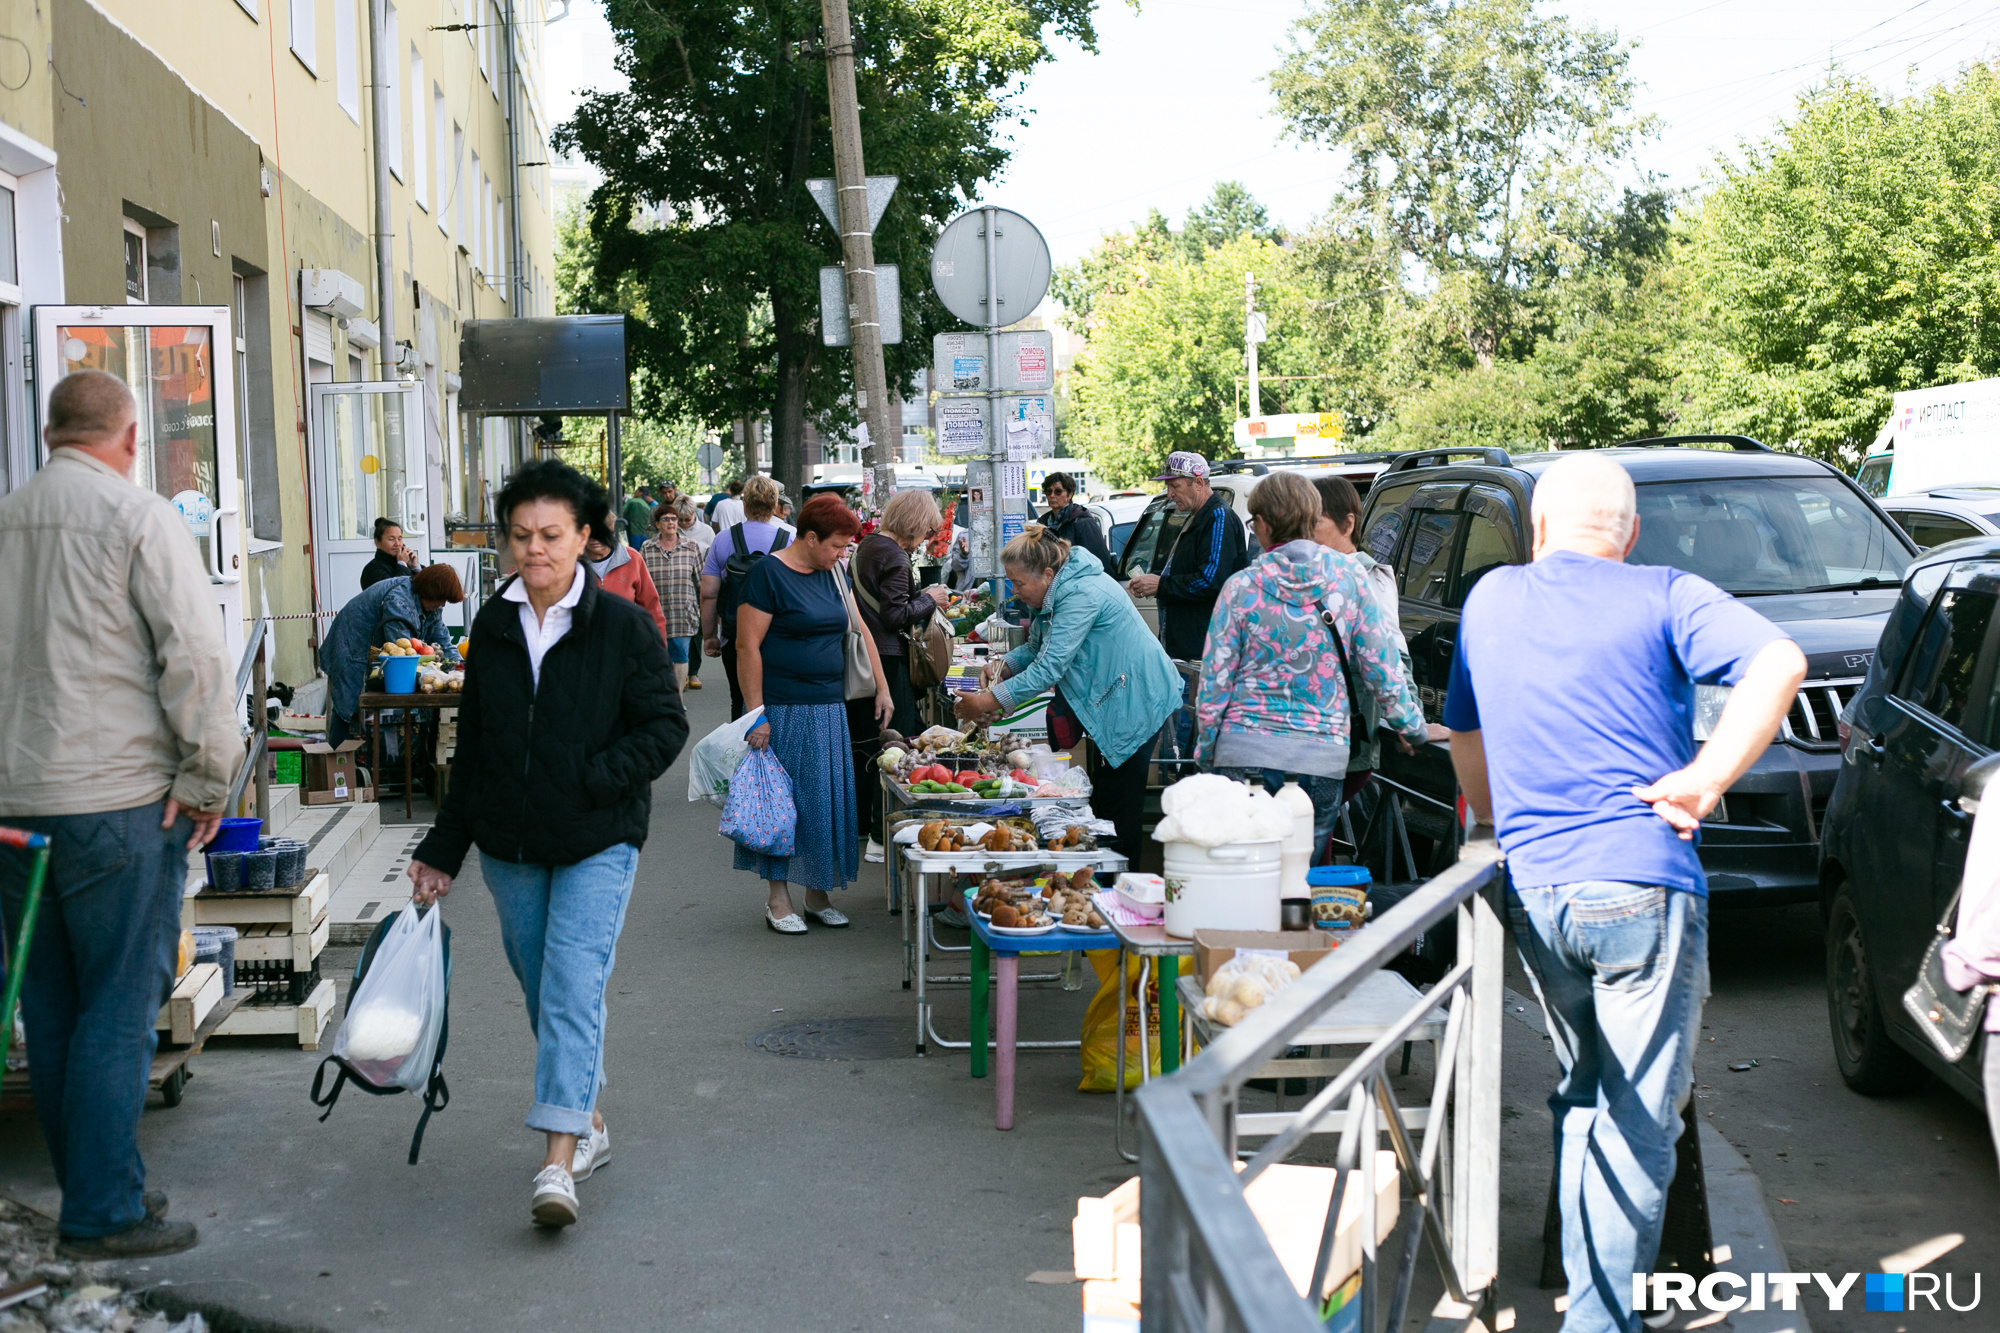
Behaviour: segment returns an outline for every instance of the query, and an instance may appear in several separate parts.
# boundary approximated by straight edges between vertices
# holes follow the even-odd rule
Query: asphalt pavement
[[[615,1146],[608,1166],[581,1186],[582,1222],[561,1234],[534,1230],[527,1209],[542,1138],[521,1125],[532,1095],[533,1044],[474,862],[447,902],[455,942],[449,1109],[432,1120],[419,1166],[404,1164],[417,1103],[348,1092],[324,1124],[305,1095],[319,1057],[273,1038],[216,1043],[200,1056],[182,1106],[149,1110],[141,1130],[151,1178],[204,1233],[195,1252],[121,1270],[131,1283],[163,1282],[268,1321],[329,1329],[1061,1329],[1079,1325],[1077,1287],[1028,1278],[1068,1270],[1075,1197],[1106,1192],[1132,1173],[1113,1151],[1110,1097],[1078,1094],[1075,1052],[1022,1053],[1014,1131],[994,1130],[992,1081],[969,1079],[963,1052],[912,1056],[913,998],[901,985],[899,919],[886,914],[878,866],[847,897],[853,928],[786,939],[764,928],[761,885],[731,869],[712,806],[685,802],[685,761],[662,779],[611,986],[606,1116]],[[1980,1114],[1943,1089],[1884,1103],[1850,1094],[1832,1070],[1812,913],[1784,912],[1719,919],[1708,1036],[1696,1073],[1703,1116],[1749,1159],[1796,1270],[1872,1271],[1883,1256],[1947,1232],[1969,1237],[1936,1268],[2000,1273],[2000,1182]],[[1556,1327],[1552,1296],[1534,1287],[1550,1153],[1545,1097],[1555,1067],[1544,1038],[1510,1021],[1505,1074],[1502,1299],[1522,1331]],[[0,1115],[0,1191],[52,1212],[58,1198],[32,1116]],[[773,1055],[751,1043],[779,1024],[852,1018],[850,1060]],[[1024,994],[1022,1037],[1075,1036],[1092,989]],[[688,696],[695,736],[724,721],[727,692],[717,686]],[[1813,1315],[1816,1330],[1890,1330],[1881,1315]],[[939,1028],[965,1032],[963,987],[941,992]],[[1981,1315],[1923,1315],[1925,1327],[1992,1327],[1993,1293]],[[345,984],[356,951],[329,950],[325,966]]]

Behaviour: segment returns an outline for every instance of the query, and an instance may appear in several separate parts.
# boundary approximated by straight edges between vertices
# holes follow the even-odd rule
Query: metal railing
[[[270,813],[269,776],[267,761],[269,724],[266,694],[268,620],[260,618],[255,623],[237,672],[235,698],[240,705],[248,693],[250,734],[246,741],[246,756],[231,783],[224,805],[224,813],[238,812],[246,786],[254,780],[255,814],[269,826]]]
[[[1504,932],[1497,909],[1502,862],[1492,841],[1467,844],[1456,863],[1365,927],[1335,953],[1221,1035],[1178,1073],[1149,1082],[1136,1094],[1141,1131],[1142,1317],[1148,1333],[1307,1333],[1324,1328],[1319,1311],[1345,1193],[1361,1191],[1359,1329],[1380,1329],[1381,1279],[1377,1266],[1376,1153],[1383,1133],[1395,1154],[1405,1204],[1390,1292],[1387,1328],[1400,1330],[1424,1240],[1429,1240],[1446,1295],[1437,1312],[1447,1328],[1469,1322],[1488,1301],[1498,1262],[1500,1066]],[[1312,1096],[1238,1170],[1238,1105],[1243,1088],[1301,1034],[1437,922],[1457,913],[1459,960],[1363,1052]],[[1246,1200],[1245,1190],[1265,1169],[1337,1123],[1340,1127],[1336,1178],[1307,1299],[1300,1296]],[[1404,1116],[1390,1082],[1387,1060],[1440,1005],[1449,1013],[1438,1051],[1428,1116]]]

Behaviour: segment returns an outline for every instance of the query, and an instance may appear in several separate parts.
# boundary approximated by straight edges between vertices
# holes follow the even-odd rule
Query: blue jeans
[[[1675,1151],[1708,982],[1707,900],[1693,893],[1629,882],[1587,881],[1509,891],[1509,910],[1516,941],[1543,1005],[1563,1075],[1549,1101],[1554,1120],[1564,1263],[1570,1295],[1562,1333],[1637,1333],[1641,1320],[1631,1309],[1631,1274],[1652,1271],[1659,1245],[1667,1190],[1675,1171]]]
[[[82,1239],[122,1232],[142,1220],[145,1171],[136,1140],[156,1044],[154,1021],[174,981],[187,843],[193,828],[185,816],[163,830],[164,801],[119,811],[52,817],[6,817],[0,823],[47,834],[53,844],[21,998],[34,1105],[63,1197],[59,1230]],[[11,942],[17,935],[27,889],[29,853],[0,848],[0,893]]]
[[[667,641],[671,662],[675,664],[687,664],[690,660],[690,636],[670,636]]]
[[[525,1123],[531,1130],[582,1135],[590,1133],[597,1094],[605,1084],[604,1051],[607,1016],[605,996],[635,875],[638,851],[632,844],[621,844],[570,866],[544,866],[504,862],[481,853],[481,867],[496,904],[506,957],[523,989],[529,1021],[537,1040],[535,1099]]]
[[[1325,857],[1327,846],[1343,806],[1345,778],[1306,774],[1291,775],[1312,801],[1314,813],[1312,863],[1320,864]],[[1283,785],[1288,774],[1279,769],[1236,767],[1216,767],[1213,772],[1236,780],[1260,784],[1274,796]]]

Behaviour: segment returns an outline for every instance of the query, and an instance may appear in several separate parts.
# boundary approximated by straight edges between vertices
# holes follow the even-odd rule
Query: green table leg
[[[973,1078],[983,1078],[987,1075],[988,1039],[989,977],[991,953],[983,940],[975,930],[971,942],[970,1071]]]
[[[1160,1066],[1163,1074],[1175,1072],[1180,1066],[1181,1036],[1177,989],[1178,959],[1171,955],[1162,955],[1155,960],[1159,992],[1160,1040]]]

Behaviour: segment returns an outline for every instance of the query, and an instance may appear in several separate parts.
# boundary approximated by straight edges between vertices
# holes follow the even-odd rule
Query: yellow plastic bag
[[[1117,950],[1099,950],[1085,954],[1101,983],[1086,1012],[1082,1029],[1080,1092],[1113,1092],[1117,1085],[1117,1035],[1120,1001]],[[1136,995],[1145,962],[1140,956],[1130,956],[1123,981],[1125,992],[1125,1085],[1129,1089],[1141,1084],[1139,1022],[1145,1021],[1146,1049],[1149,1076],[1160,1073],[1160,1024],[1156,972],[1146,972],[1144,1004],[1139,1003]]]
[[[195,941],[191,932],[183,929],[179,934],[177,957],[177,976],[185,976],[193,964],[196,951]]]

